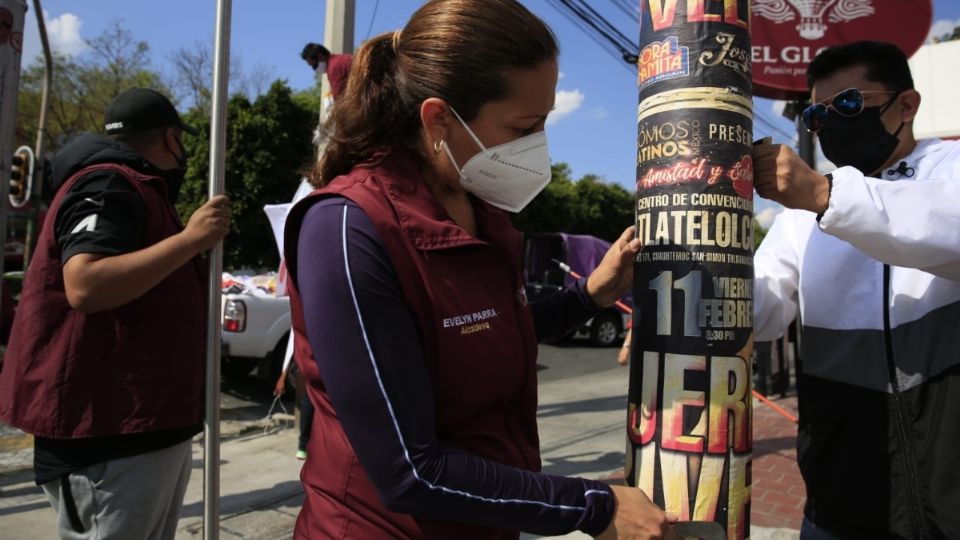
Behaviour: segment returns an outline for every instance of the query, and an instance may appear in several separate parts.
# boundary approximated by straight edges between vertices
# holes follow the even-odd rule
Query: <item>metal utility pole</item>
[[[38,230],[42,225],[39,221],[42,196],[45,162],[44,156],[46,133],[46,125],[49,106],[49,98],[52,84],[53,68],[53,61],[40,0],[34,0],[33,3],[43,50],[45,65],[44,79],[36,140],[34,151],[36,159],[33,175],[35,183],[29,194],[30,206],[26,232],[23,260],[24,271],[28,267],[33,251]]]
[[[7,224],[9,209],[9,201],[10,181],[16,125],[16,115],[25,14],[27,7],[25,0],[0,0],[0,172],[0,236],[0,246],[5,247],[7,234]],[[4,257],[0,254],[0,277],[3,273]],[[0,278],[0,291],[4,284]]]
[[[798,138],[798,155],[812,168],[816,171],[816,160],[814,138],[814,134],[806,130],[798,114],[796,121]],[[806,104],[804,101],[797,101],[796,105],[797,111],[802,111]]]
[[[810,103],[810,99],[798,99],[794,103],[795,122],[797,126],[798,142],[798,154],[812,170],[817,170],[816,156],[815,135],[806,129],[802,121],[801,113]],[[802,364],[802,356],[801,356],[803,336],[802,323],[799,310],[798,310],[796,319],[791,324],[789,333],[794,334],[792,342],[794,356],[795,368],[798,374]]]
[[[209,260],[207,348],[206,383],[206,400],[204,434],[204,501],[203,524],[205,540],[217,540],[219,536],[219,478],[220,451],[219,443],[220,399],[221,313],[222,259],[223,247],[221,242],[211,250]],[[210,199],[225,192],[225,156],[232,0],[217,0],[212,107],[212,120],[210,136],[209,192]]]
[[[334,54],[353,53],[355,18],[355,0],[328,0],[326,7],[324,46]]]
[[[693,521],[719,538],[748,539],[751,489],[753,304],[753,197],[750,2],[714,2],[690,0],[685,13],[675,2],[642,2],[638,72],[639,102],[638,115],[636,233],[644,245],[635,264],[633,343],[628,396],[626,482],[643,490],[655,504],[678,516],[681,522]]]
[[[815,149],[814,134],[806,130],[802,120],[802,112],[810,103],[809,94],[805,97],[797,98],[786,102],[782,116],[794,123],[797,131],[798,142],[797,145],[797,153],[811,168],[816,169],[816,154]]]
[[[355,20],[355,0],[327,0],[324,31],[324,46],[333,54],[347,54],[353,52]],[[332,90],[328,78],[324,75],[321,79],[321,99],[319,123],[321,132],[327,118],[329,108],[333,103]],[[322,146],[325,137],[321,136],[318,141],[318,146]]]

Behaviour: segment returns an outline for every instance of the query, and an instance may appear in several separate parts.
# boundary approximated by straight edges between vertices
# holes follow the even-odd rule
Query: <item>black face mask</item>
[[[183,183],[187,169],[187,164],[188,158],[184,147],[179,139],[177,139],[177,144],[179,148],[179,155],[172,152],[177,162],[177,167],[160,171],[160,176],[166,180],[169,196],[174,203],[178,200],[181,187]]]
[[[178,137],[176,140],[178,147],[179,151],[179,155],[174,154],[175,159],[177,163],[177,167],[180,169],[186,170],[188,165],[188,157],[185,149],[180,139]]]
[[[171,201],[175,203],[178,201],[181,188],[185,178],[186,169],[180,168],[172,169],[160,170],[158,175],[164,179],[167,185],[168,195]]]
[[[865,107],[858,116],[850,117],[843,116],[831,109],[823,126],[818,133],[820,143],[825,156],[838,167],[853,166],[865,175],[869,176],[877,172],[894,152],[899,143],[897,136],[904,125],[902,121],[895,133],[891,134],[887,131],[880,117],[896,100],[896,97],[883,107]]]

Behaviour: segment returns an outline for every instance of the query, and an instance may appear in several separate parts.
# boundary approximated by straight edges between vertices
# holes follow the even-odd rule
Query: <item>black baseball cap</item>
[[[108,106],[105,113],[105,129],[107,134],[128,133],[137,132],[166,127],[176,127],[195,136],[199,132],[196,128],[183,123],[173,104],[163,95],[157,91],[145,88],[131,88],[117,95]]]

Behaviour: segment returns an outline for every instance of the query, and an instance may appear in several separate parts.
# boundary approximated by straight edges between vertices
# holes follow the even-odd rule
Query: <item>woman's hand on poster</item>
[[[829,184],[827,177],[810,168],[792,149],[785,145],[757,144],[753,148],[754,186],[758,194],[762,197],[779,203],[788,208],[808,210],[819,214],[826,211],[829,198]]]
[[[633,275],[633,266],[641,246],[640,240],[635,237],[635,227],[631,226],[624,231],[617,241],[612,244],[597,267],[588,277],[586,285],[586,291],[597,306],[603,308],[609,307],[632,287]]]
[[[600,535],[596,536],[597,540],[629,539],[644,540],[680,540],[673,531],[672,524],[678,521],[677,516],[666,513],[654,504],[640,489],[624,486],[611,486],[616,499],[616,507],[613,519],[608,527]]]

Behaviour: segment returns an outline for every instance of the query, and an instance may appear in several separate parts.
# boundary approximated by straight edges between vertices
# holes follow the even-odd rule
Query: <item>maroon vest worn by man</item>
[[[414,158],[398,150],[374,167],[358,167],[297,204],[288,219],[284,237],[289,271],[295,272],[299,232],[303,217],[311,205],[329,194],[343,196],[359,205],[373,222],[402,286],[404,298],[416,317],[434,392],[437,437],[440,443],[515,467],[538,471],[540,466],[536,416],[536,338],[521,275],[522,239],[504,212],[479,202],[475,205],[480,241],[455,224],[426,187]],[[308,394],[317,409],[308,453],[310,457],[301,474],[307,496],[297,526],[297,538],[348,538],[352,539],[411,538],[500,539],[517,538],[517,531],[467,525],[390,512],[386,509],[352,449],[326,393],[305,334],[302,305],[293,274],[290,293],[298,362],[308,381]],[[480,323],[472,314],[484,313]]]
[[[136,300],[115,309],[91,314],[80,313],[69,305],[65,292],[60,251],[55,238],[54,225],[63,197],[80,178],[95,171],[112,170],[126,178],[140,194],[147,210],[143,245],[150,246],[184,229],[168,195],[165,181],[120,165],[106,164],[87,167],[68,179],[55,197],[39,237],[36,254],[25,276],[24,285],[0,379],[0,418],[26,432],[47,438],[70,439],[156,431],[199,424],[202,420],[205,344],[205,264],[195,257]]]

